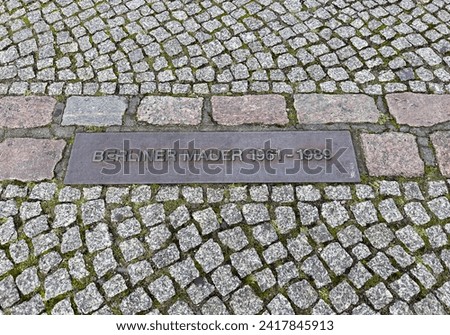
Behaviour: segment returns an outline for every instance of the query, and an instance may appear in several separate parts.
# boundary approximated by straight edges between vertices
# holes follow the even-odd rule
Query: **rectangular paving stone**
[[[0,180],[40,181],[46,179],[52,179],[54,175],[54,169],[56,165],[62,157],[62,153],[65,146],[65,141],[61,140],[21,138],[6,138],[0,145]]]
[[[45,126],[52,122],[52,115],[57,101],[51,97],[29,96],[7,96],[0,99],[0,127],[13,128],[31,128]]]
[[[376,107],[374,99],[370,96],[359,94],[331,95],[327,94],[298,94],[294,96],[294,106],[297,113],[299,123],[302,124],[343,123],[377,123],[381,113]]]
[[[80,133],[76,135],[65,180],[66,184],[146,184],[150,183],[167,184],[187,183],[286,182],[359,182],[359,173],[350,133],[346,131],[322,132],[183,132],[133,133]]]
[[[214,96],[211,98],[213,119],[219,124],[227,126],[249,124],[273,124],[284,125],[289,122],[286,109],[286,103],[284,97],[280,95],[267,94],[269,95],[252,95],[228,97],[229,96]]]
[[[128,106],[127,98],[116,96],[93,97],[79,96],[68,97],[62,120],[62,125],[75,125],[98,126],[122,125],[122,118]]]
[[[443,176],[450,177],[450,131],[440,131],[433,133],[430,137],[435,150],[437,160],[439,168]]]
[[[175,124],[186,125],[197,125],[201,123],[203,102],[203,98],[172,97],[168,96],[146,96],[141,102],[137,111],[137,117],[138,121],[143,121],[150,124],[159,125],[171,125]]]
[[[410,134],[391,132],[380,134],[368,134],[366,133],[361,135],[361,141],[367,168],[371,176],[400,176],[411,177],[424,175],[424,164],[420,157],[416,141],[414,136]]]
[[[386,95],[386,100],[388,105],[389,111],[394,117],[399,124],[404,124],[415,127],[426,127],[449,121],[450,121],[450,95],[424,94],[411,93],[398,93]]]

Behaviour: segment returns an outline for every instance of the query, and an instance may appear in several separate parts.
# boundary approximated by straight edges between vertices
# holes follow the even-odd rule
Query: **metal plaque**
[[[200,183],[282,183],[323,182],[360,182],[360,177],[351,136],[348,131],[272,131],[270,132],[161,132],[81,133],[77,134],[73,146],[65,179],[65,184],[177,184]]]

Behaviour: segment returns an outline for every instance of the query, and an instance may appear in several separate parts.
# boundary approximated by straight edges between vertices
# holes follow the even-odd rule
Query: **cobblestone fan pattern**
[[[336,0],[289,0],[283,1],[261,0],[206,1],[100,0],[5,0],[0,3],[0,94],[22,94],[27,93],[57,95],[91,95],[100,93],[130,95],[153,93],[190,94],[264,92],[274,93],[327,92],[381,94],[406,91],[436,93],[450,92],[450,44],[449,40],[450,4],[449,0]]]
[[[449,181],[380,180],[356,185],[267,185],[216,187],[205,186],[69,187],[52,181],[33,184],[2,183],[0,187],[0,312],[7,314],[121,314],[149,313],[188,314],[443,314],[450,313],[450,252],[449,245],[450,223]]]

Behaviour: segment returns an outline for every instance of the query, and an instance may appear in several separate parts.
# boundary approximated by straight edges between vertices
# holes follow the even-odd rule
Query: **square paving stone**
[[[153,274],[153,270],[149,262],[145,260],[141,261],[139,261],[131,264],[127,266],[127,271],[130,277],[131,284],[134,286],[135,285],[149,276]]]
[[[226,204],[222,206],[221,207],[220,214],[221,216],[225,221],[228,225],[233,225],[238,223],[242,221],[243,219],[241,212],[236,204],[232,203],[228,204]]]
[[[30,299],[29,300],[17,305],[12,308],[11,309],[11,314],[14,315],[39,315],[44,309],[44,303],[40,295],[36,294]]]
[[[338,313],[341,313],[346,310],[351,306],[356,304],[359,300],[358,296],[352,287],[346,282],[341,282],[330,291],[329,296],[331,302]]]
[[[433,248],[438,248],[443,246],[447,244],[448,242],[448,238],[441,226],[437,225],[429,227],[425,230],[428,237],[428,239],[430,243]]]
[[[37,139],[27,138],[8,138],[0,143],[0,180],[17,180],[25,182],[30,181],[34,182],[53,178],[56,164],[61,160],[63,151],[66,144],[64,140]],[[32,164],[23,164],[31,159],[32,157]]]
[[[386,181],[384,180],[379,182],[379,191],[380,195],[391,196],[401,196],[401,193],[398,182],[394,181]]]
[[[158,191],[155,197],[156,201],[165,201],[178,200],[179,198],[179,187],[177,186],[162,186]]]
[[[350,267],[353,263],[353,260],[347,252],[341,246],[338,242],[334,242],[327,245],[322,251],[320,255],[321,257],[327,264],[330,268],[336,275],[340,275],[344,273],[346,269]]]
[[[236,289],[240,285],[241,281],[237,277],[232,274],[231,267],[230,265],[223,265],[215,270],[212,274],[211,278],[215,286],[219,293],[223,296],[227,295]]]
[[[425,243],[417,232],[411,226],[407,226],[405,227],[400,229],[396,231],[396,235],[399,240],[412,252],[414,252],[421,248],[425,246]]]
[[[418,284],[414,282],[408,274],[405,274],[397,280],[393,282],[389,285],[392,290],[401,298],[408,302],[415,296],[420,292],[420,288]]]
[[[313,251],[313,249],[309,243],[307,238],[305,234],[299,234],[296,238],[288,239],[287,244],[287,248],[296,261],[299,262],[303,259],[302,258],[309,254]]]
[[[312,311],[312,315],[334,315],[336,314],[332,308],[324,301],[321,298],[313,308]]]
[[[292,202],[294,201],[294,190],[292,186],[293,185],[283,185],[281,186],[273,186],[272,191],[271,197],[272,201],[281,203]]]
[[[252,233],[254,237],[260,244],[264,246],[268,245],[277,240],[278,240],[278,235],[277,235],[275,230],[271,224],[269,223],[264,223],[259,225],[252,228]]]
[[[237,271],[240,277],[243,278],[262,267],[262,263],[259,256],[256,251],[257,250],[253,249],[247,249],[243,251],[232,254],[230,257],[232,265]]]
[[[448,194],[448,189],[446,184],[445,181],[429,181],[427,184],[428,187],[427,190],[429,197],[434,198]]]
[[[365,293],[369,301],[376,310],[379,310],[383,308],[390,303],[393,299],[393,297],[391,293],[387,288],[384,283],[380,283],[375,286],[367,290]]]
[[[398,209],[393,199],[386,199],[384,200],[383,200],[379,203],[378,208],[381,214],[386,221],[386,222],[390,223],[399,221],[403,219],[403,216]]]
[[[178,241],[180,246],[180,249],[184,252],[185,252],[192,249],[196,247],[202,243],[202,238],[201,238],[195,225],[193,224],[179,230],[177,234]]]
[[[395,260],[401,267],[405,268],[409,266],[413,263],[414,263],[415,259],[404,250],[401,246],[397,245],[395,245],[387,250],[386,253],[395,259]]]
[[[8,258],[5,252],[6,251],[0,250],[0,276],[1,276],[9,271],[13,268],[13,264]]]
[[[212,297],[203,305],[201,310],[203,315],[228,315],[229,313],[226,306],[224,304],[218,297]]]
[[[298,94],[294,96],[294,104],[300,124],[304,124],[339,123],[339,122],[348,123],[377,123],[381,113],[377,108],[373,98],[365,95],[357,94],[336,95],[320,94]]]
[[[93,97],[79,96],[72,96],[67,99],[67,101],[62,120],[62,125],[74,125],[99,126],[122,125],[122,118],[128,106],[127,98],[116,96]]]
[[[436,279],[428,270],[423,264],[418,264],[410,271],[413,276],[418,279],[423,286],[427,289],[431,289],[436,283]]]
[[[280,95],[246,95],[233,97],[219,96],[213,96],[211,99],[213,119],[219,124],[228,126],[232,125],[253,124],[275,124],[284,125],[289,122],[286,110],[286,103],[284,97]]]
[[[19,211],[20,215],[20,218],[24,221],[37,216],[41,214],[42,210],[42,208],[40,202],[23,202],[20,207]]]
[[[86,244],[89,252],[93,252],[104,249],[112,245],[112,238],[106,223],[99,223],[92,229],[85,232]]]
[[[325,220],[327,224],[334,228],[343,224],[350,218],[347,211],[344,206],[343,206],[339,203],[335,201],[333,202],[325,203],[322,205],[322,209],[321,213]]]
[[[169,267],[169,271],[171,275],[182,288],[186,287],[189,284],[200,275],[192,259],[189,256],[186,260],[178,262]]]
[[[30,220],[24,225],[24,230],[23,228],[24,233],[27,237],[32,238],[49,229],[48,222],[48,216],[46,215],[42,215],[34,219]],[[2,226],[0,226],[0,239],[1,237]],[[8,222],[4,224],[6,225]],[[1,244],[1,239],[0,242]]]
[[[167,311],[169,315],[194,315],[194,313],[187,303],[184,301],[176,301]]]
[[[255,185],[250,187],[250,196],[253,201],[258,202],[265,202],[269,200],[269,190],[267,186],[268,185]]]
[[[389,313],[392,315],[411,315],[413,314],[409,306],[406,302],[400,300],[395,302],[389,307]]]
[[[415,312],[419,315],[445,315],[446,313],[443,305],[441,304],[433,293],[429,293],[426,297],[421,300],[413,305],[413,308]]]
[[[358,203],[350,207],[357,222],[362,226],[366,226],[366,225],[374,223],[378,221],[377,212],[375,207],[371,201],[368,201],[364,202]]]
[[[101,277],[118,266],[118,264],[113,254],[112,249],[109,248],[99,253],[95,256],[93,261],[94,271],[96,272],[97,276]]]
[[[315,284],[318,289],[332,282],[327,271],[323,264],[315,254],[305,260],[301,266],[301,270],[306,274],[310,276],[314,279]]]
[[[74,204],[60,204],[55,206],[54,210],[55,216],[52,226],[54,228],[62,227],[66,227],[75,222],[77,218],[77,206]]]
[[[150,124],[159,125],[171,125],[175,124],[188,125],[197,125],[201,123],[202,116],[203,98],[189,98],[181,97],[159,96],[146,96],[141,102],[137,111],[137,117],[138,121],[142,121]]]
[[[307,185],[305,186],[300,186],[296,187],[296,191],[297,197],[299,201],[316,201],[320,200],[321,197],[320,190],[311,185]]]
[[[287,292],[290,299],[298,308],[302,309],[306,309],[316,302],[318,298],[318,294],[310,284],[306,280],[302,280],[293,284],[288,287]]]
[[[396,93],[386,95],[386,100],[388,105],[389,111],[394,117],[399,124],[404,124],[415,127],[427,127],[448,121],[450,121],[450,115],[446,112],[450,99],[447,95],[439,95],[423,94],[404,92],[406,93]],[[423,113],[425,109],[428,113]]]
[[[420,157],[415,137],[410,134],[390,132],[392,133],[374,134],[361,134],[362,146],[367,167],[371,176],[398,176],[412,177],[424,175],[424,164]]]
[[[292,307],[289,301],[286,297],[279,293],[267,304],[267,307],[272,315],[295,315],[295,312]]]
[[[120,237],[125,238],[131,237],[137,235],[142,231],[141,226],[138,220],[134,218],[132,218],[122,222],[117,225],[117,232]],[[156,240],[154,243],[156,244],[161,242],[161,240]],[[163,235],[159,235],[158,238],[163,238]],[[149,229],[149,232],[152,232],[152,229]],[[146,239],[147,241],[147,236]]]
[[[385,223],[382,223],[371,226],[370,228],[366,229],[364,233],[365,235],[373,246],[378,249],[383,249],[387,247],[394,239],[394,235]]]
[[[154,281],[150,284],[149,284],[148,288],[150,292],[158,301],[158,302],[163,303],[168,300],[176,294],[173,284],[172,280],[168,277],[166,276],[162,276]]]
[[[10,245],[9,249],[10,255],[13,261],[17,264],[21,263],[25,261],[29,258],[29,247],[25,240],[20,240]]]
[[[66,269],[60,269],[48,276],[47,276],[44,282],[45,296],[45,300],[49,300],[72,290],[72,286],[70,276]]]
[[[218,236],[221,242],[227,246],[235,251],[239,251],[248,245],[248,240],[244,232],[241,227],[237,227],[232,229],[218,232]]]
[[[426,203],[428,206],[438,219],[443,220],[445,219],[450,218],[450,204],[449,200],[445,197],[440,197]]]
[[[147,226],[153,226],[158,224],[164,222],[165,218],[164,206],[161,204],[153,204],[145,207],[140,208],[139,210],[140,216],[141,214],[142,222]]]
[[[253,291],[249,286],[245,286],[241,289],[240,289],[233,294],[230,300],[230,305],[236,315],[253,315],[259,313],[263,308],[263,302]]]
[[[276,223],[278,230],[281,234],[285,234],[292,230],[297,227],[296,226],[296,219],[294,211],[291,207],[284,206],[280,206],[275,209]]]
[[[248,224],[252,225],[266,221],[270,221],[270,218],[268,210],[264,204],[245,204],[243,207],[242,212],[245,219]]]
[[[211,233],[218,229],[219,229],[219,225],[216,214],[212,208],[208,208],[206,209],[201,211],[197,211],[192,214],[192,216],[199,224],[201,229],[201,233],[202,235],[206,235]]]
[[[54,183],[46,182],[42,182],[33,187],[30,194],[30,199],[43,200],[52,200],[54,196],[57,189],[57,185]]]
[[[432,143],[436,153],[437,163],[438,161],[439,168],[443,176],[450,177],[450,163],[449,165],[450,157],[450,132],[446,131],[439,131],[434,133],[430,136]]]
[[[22,294],[27,295],[31,293],[37,289],[41,284],[37,273],[37,268],[35,267],[31,267],[26,269],[21,273],[21,274],[16,277],[16,282],[17,286],[21,292]]]
[[[79,311],[83,314],[88,314],[98,309],[102,304],[104,300],[94,283],[90,283],[84,290],[75,293],[74,300],[77,307]]]
[[[87,271],[85,262],[83,257],[81,253],[79,251],[75,256],[69,259],[68,263],[69,271],[72,277],[76,279],[80,280],[84,278],[89,275],[89,272]]]
[[[346,186],[326,186],[324,190],[325,190],[325,194],[328,199],[333,200],[351,200],[352,198],[351,191],[350,187]]]
[[[65,253],[73,251],[82,247],[82,242],[79,227],[72,227],[65,232],[62,237],[61,248],[61,253]]]
[[[172,227],[176,229],[180,227],[190,220],[190,215],[189,211],[185,205],[181,205],[183,206],[180,206],[172,212],[169,216],[169,220]]]
[[[146,310],[150,309],[152,305],[152,300],[144,290],[143,288],[139,287],[136,290],[123,299],[120,304],[120,308],[121,312],[125,315],[133,315]]]
[[[350,271],[348,277],[353,284],[357,289],[359,289],[364,286],[365,283],[373,277],[373,276],[365,267],[361,262],[358,262]]]
[[[145,253],[145,250],[141,242],[136,238],[132,238],[132,239],[124,241],[119,244],[119,247],[124,258],[126,262],[129,262],[141,256]]]
[[[59,240],[57,236],[54,232],[51,232],[47,234],[42,234],[32,239],[32,242],[35,256],[38,256],[47,251],[55,247],[59,244]]]
[[[159,268],[162,268],[167,266],[173,263],[179,259],[180,257],[180,253],[178,249],[174,243],[172,243],[166,248],[156,253],[152,258],[153,263]]]
[[[339,231],[337,235],[337,238],[344,248],[346,248],[357,243],[362,242],[362,234],[360,230],[355,226],[351,225]]]
[[[210,296],[215,289],[214,285],[210,284],[208,281],[201,277],[200,277],[195,280],[194,281],[186,291],[188,294],[193,303],[197,305],[203,301],[205,299]]]
[[[408,200],[416,199],[417,200],[424,200],[424,198],[421,190],[417,182],[407,182],[403,184],[405,198]]]
[[[6,96],[0,99],[0,127],[11,128],[32,128],[44,126],[52,122],[52,116],[57,102],[53,97],[43,96]],[[33,117],[29,117],[31,113]]]
[[[430,217],[421,203],[417,202],[411,202],[406,204],[405,204],[404,208],[403,208],[408,218],[415,224],[419,225],[423,225],[429,222],[431,219]]]
[[[437,296],[441,302],[442,301],[447,307],[450,307],[450,282],[445,282],[441,287],[437,289]]]
[[[286,249],[280,241],[269,246],[263,253],[264,260],[265,260],[267,264],[271,264],[282,259],[286,258],[288,255],[288,253]]]
[[[16,286],[14,282],[13,276],[10,275],[0,281],[0,307],[3,309],[10,307],[14,304],[20,300],[19,293]]]
[[[105,204],[103,200],[92,200],[82,204],[81,209],[81,214],[82,220],[85,225],[89,225],[96,222],[103,220],[105,215]]]
[[[219,244],[210,239],[201,246],[195,254],[195,258],[202,267],[205,272],[208,273],[219,266],[224,260],[223,254]]]
[[[334,238],[328,230],[325,224],[320,224],[316,226],[315,226],[308,231],[313,240],[317,243],[324,243],[333,240]]]
[[[166,225],[162,224],[157,226],[153,227],[148,230],[148,234],[145,238],[145,240],[150,249],[150,250],[154,251],[158,250],[163,247],[166,242],[171,236],[170,230],[168,229]]]
[[[117,274],[103,284],[102,287],[104,291],[107,298],[110,299],[117,295],[118,294],[126,290],[127,288],[125,281],[121,275]]]
[[[317,207],[309,204],[307,203],[299,202],[297,205],[299,211],[300,219],[302,225],[310,225],[318,221],[319,219],[319,213]]]
[[[398,271],[395,267],[393,267],[388,257],[382,252],[378,252],[367,264],[367,265],[373,272],[377,274],[385,280]]]
[[[255,279],[261,291],[264,292],[268,289],[272,287],[276,284],[276,280],[272,272],[269,268],[265,268],[265,269],[255,273],[254,274]]]
[[[293,279],[298,278],[299,274],[297,267],[294,263],[295,262],[286,262],[276,268],[277,280],[278,284],[280,287],[284,286],[288,283]]]

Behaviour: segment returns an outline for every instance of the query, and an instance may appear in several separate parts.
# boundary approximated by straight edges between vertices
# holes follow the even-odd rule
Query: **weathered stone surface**
[[[94,97],[78,96],[68,97],[62,120],[62,125],[78,125],[97,126],[122,125],[122,118],[128,106],[126,98],[116,96]]]
[[[424,175],[424,164],[420,157],[415,137],[411,134],[397,133],[372,134],[361,134],[361,140],[367,167],[370,175],[375,176],[400,176],[411,177]]]
[[[377,122],[381,112],[376,107],[374,99],[366,95],[358,94],[333,95],[325,94],[299,94],[294,96],[294,106],[297,112],[298,119],[300,124],[340,123],[338,122],[349,123],[373,123]]]
[[[450,121],[450,112],[449,108],[450,100],[450,96],[446,95],[419,94],[406,92],[405,93],[386,94],[386,100],[388,105],[389,111],[394,117],[399,124],[404,124],[415,127],[426,127],[435,125],[444,122]]]
[[[450,132],[446,131],[439,131],[434,133],[430,136],[432,143],[435,149],[437,161],[441,172],[445,177],[450,177]]]
[[[59,160],[62,158],[62,152],[65,146],[65,141],[61,140],[38,139],[24,138],[6,138],[0,145],[0,180],[40,181],[46,179],[52,179],[54,175],[54,169]]]
[[[201,120],[203,102],[203,98],[189,98],[181,97],[159,96],[147,96],[142,100],[137,112],[137,117],[138,121],[143,121],[150,124],[161,125],[179,124],[190,125],[196,125],[200,124]]]
[[[263,124],[276,124],[283,125],[289,123],[286,110],[286,103],[283,96],[279,95],[249,95],[245,96],[236,96],[232,97],[220,96],[215,96],[211,98],[213,119],[221,125]]]
[[[53,111],[57,101],[51,97],[29,96],[8,96],[6,97],[0,98],[0,127],[13,128],[31,128],[44,126],[51,123]]]

